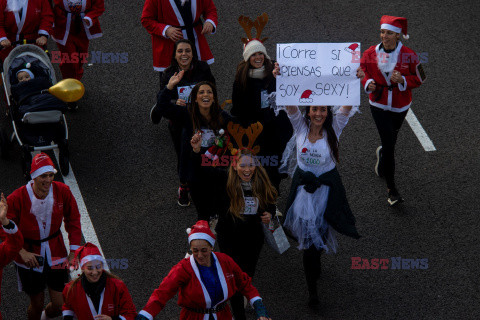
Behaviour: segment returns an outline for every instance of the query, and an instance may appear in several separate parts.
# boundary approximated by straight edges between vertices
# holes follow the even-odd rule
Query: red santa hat
[[[266,49],[262,42],[256,39],[253,39],[247,43],[244,47],[243,57],[245,62],[248,62],[249,58],[254,54],[258,52],[259,52],[263,53],[266,58],[270,60],[270,58],[267,53]]]
[[[189,244],[194,240],[205,240],[210,243],[213,247],[215,244],[216,237],[215,236],[211,230],[208,222],[204,220],[199,220],[195,225],[190,228],[187,229],[188,239]]]
[[[32,160],[31,169],[30,174],[32,179],[34,179],[39,176],[45,173],[50,172],[57,173],[57,170],[56,170],[52,161],[48,155],[44,153],[38,153]]]
[[[98,248],[98,247],[88,241],[86,244],[79,248],[75,251],[74,264],[74,265],[79,264],[81,269],[81,267],[85,264],[91,261],[96,261],[94,260],[100,261],[105,264],[105,261]]]
[[[399,17],[384,15],[381,19],[380,23],[381,25],[380,29],[384,29],[392,31],[398,33],[403,33],[403,37],[406,39],[409,39],[409,36],[407,32],[407,19],[402,17]]]

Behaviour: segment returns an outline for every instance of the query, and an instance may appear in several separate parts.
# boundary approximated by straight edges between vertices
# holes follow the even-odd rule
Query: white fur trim
[[[122,320],[126,320],[126,318],[124,316],[120,315],[119,314],[119,318]]]
[[[62,313],[63,316],[75,316],[75,315],[74,311],[70,310],[63,310]]]
[[[213,238],[209,235],[205,233],[196,232],[188,237],[188,241],[189,243],[194,240],[205,240],[211,244],[212,246],[212,248],[215,244],[215,239]]]
[[[210,33],[213,34],[216,32],[216,24],[210,19],[208,19],[204,22],[207,23],[205,22],[210,22],[213,26],[214,28],[212,32]]]
[[[365,92],[368,94],[372,93],[373,92],[368,90],[368,85],[375,80],[371,79],[370,79],[368,80],[367,81],[364,87]]]
[[[401,28],[394,26],[390,24],[382,24],[380,28],[380,29],[384,29],[392,31],[397,33],[401,33]]]
[[[139,315],[141,315],[145,317],[150,320],[153,320],[153,316],[151,314],[144,310],[141,310],[139,313]]]
[[[260,296],[255,296],[257,297],[253,297],[252,300],[251,298],[249,302],[252,307],[253,307],[254,302],[258,300],[262,300]]]
[[[162,36],[168,39],[167,35],[166,37],[166,32],[169,27],[171,27],[171,25],[167,25],[163,30],[162,32]]]
[[[398,84],[399,91],[406,91],[407,87],[407,82],[404,76],[401,77],[404,79],[404,83],[403,84],[399,83]]]
[[[97,260],[103,262],[101,263],[105,264],[104,258],[100,255],[88,255],[81,259],[80,266],[81,267],[83,267],[84,264],[88,262]]]
[[[92,19],[90,17],[86,16],[82,19],[84,20],[87,27],[90,28],[93,24]]]
[[[18,228],[14,222],[10,220],[11,222],[12,224],[13,222],[14,228],[12,229],[6,229],[4,225],[3,228],[3,229],[5,233],[10,234],[15,234],[18,230]]]
[[[34,179],[43,174],[49,172],[57,173],[57,170],[52,166],[44,166],[31,173],[31,178]]]
[[[78,245],[71,245],[69,246],[70,250],[70,251],[74,251],[78,249],[79,248],[81,247]]]
[[[6,37],[2,37],[1,39],[0,37],[0,42],[4,40],[8,40],[8,38]]]
[[[38,32],[39,35],[43,35],[48,37],[47,38],[50,36],[48,32],[45,30],[40,29]]]

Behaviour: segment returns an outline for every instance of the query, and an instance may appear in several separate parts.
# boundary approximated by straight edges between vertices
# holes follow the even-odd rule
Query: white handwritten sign
[[[280,66],[281,75],[277,76],[276,86],[276,105],[360,105],[360,81],[356,76],[356,70],[359,66],[360,60],[360,43],[293,43],[289,44],[277,44],[277,60]]]

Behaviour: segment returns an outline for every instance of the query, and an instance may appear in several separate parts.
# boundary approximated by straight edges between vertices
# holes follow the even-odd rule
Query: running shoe
[[[158,124],[161,120],[162,117],[161,116],[158,111],[156,102],[151,109],[150,114],[150,118],[153,124]]]
[[[399,203],[403,202],[404,200],[401,196],[396,188],[392,189],[388,192],[388,198],[387,200],[390,206],[392,207]]]
[[[180,186],[178,189],[178,205],[185,207],[190,205],[189,194],[189,188],[187,187]]]
[[[379,146],[376,150],[377,161],[375,167],[375,172],[377,176],[382,177],[384,176],[383,156],[382,146]]]

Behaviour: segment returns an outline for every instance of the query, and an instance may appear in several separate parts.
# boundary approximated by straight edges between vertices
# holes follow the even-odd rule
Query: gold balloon
[[[79,81],[75,79],[68,78],[60,81],[56,84],[48,89],[49,93],[53,95],[59,99],[65,102],[75,102],[82,98],[84,94],[85,90],[84,85]]]

